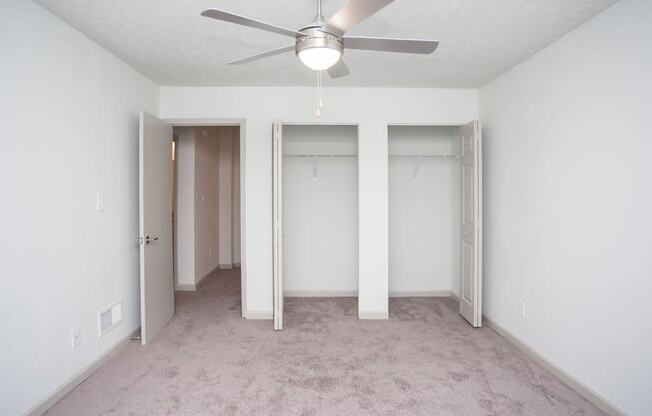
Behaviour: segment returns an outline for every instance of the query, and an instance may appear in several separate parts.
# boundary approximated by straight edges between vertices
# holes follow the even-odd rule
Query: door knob
[[[152,237],[148,235],[148,236],[145,237],[145,244],[149,244],[154,241],[156,241],[160,238],[158,237]]]

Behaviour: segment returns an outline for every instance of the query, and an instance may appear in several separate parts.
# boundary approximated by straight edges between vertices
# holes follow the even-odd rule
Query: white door
[[[172,172],[171,155],[173,131],[170,125],[145,112],[140,112],[139,162],[140,279],[141,329],[141,341],[143,345],[151,341],[174,314],[173,258],[172,237]]]
[[[273,305],[274,329],[279,330],[283,329],[283,227],[283,179],[282,175],[283,161],[282,130],[282,123],[277,122],[273,124],[273,228]]]
[[[473,327],[480,327],[482,323],[482,155],[481,128],[478,120],[461,127],[462,167],[462,262],[461,267],[462,271],[460,292],[460,313]]]

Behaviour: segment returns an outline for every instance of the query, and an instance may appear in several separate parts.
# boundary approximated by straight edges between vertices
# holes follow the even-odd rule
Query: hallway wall
[[[195,239],[194,235],[195,223],[195,153],[195,127],[175,127],[174,131],[178,138],[176,148],[177,152],[176,161],[176,184],[175,231],[175,264],[176,290],[193,289],[195,285]]]
[[[194,243],[195,251],[194,255],[195,267],[195,285],[199,284],[205,277],[219,265],[219,252],[221,248],[219,215],[221,211],[221,185],[220,181],[222,165],[221,128],[217,127],[197,127],[195,131],[194,197],[195,201]]]

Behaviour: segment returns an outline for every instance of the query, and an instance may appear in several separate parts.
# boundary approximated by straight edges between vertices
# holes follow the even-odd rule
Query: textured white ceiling
[[[178,86],[213,86],[314,85],[316,75],[300,63],[293,53],[283,55],[240,66],[226,66],[227,62],[271,49],[292,44],[291,38],[202,17],[199,12],[210,7],[217,7],[253,18],[289,28],[298,29],[311,21],[315,14],[317,0],[35,0],[161,85]],[[432,55],[422,56],[349,50],[345,52],[345,59],[352,75],[336,80],[325,81],[327,85],[350,86],[454,87],[473,88],[481,86],[532,55],[548,44],[589,19],[618,0],[397,0],[351,31],[349,35],[357,35],[435,39],[441,42],[438,50]],[[347,0],[323,0],[324,15],[328,18]]]

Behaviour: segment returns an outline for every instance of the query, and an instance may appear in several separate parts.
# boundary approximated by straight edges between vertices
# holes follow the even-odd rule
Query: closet
[[[358,155],[357,125],[275,125],[274,147],[275,190],[274,194],[276,249],[281,260],[274,272],[281,287],[275,287],[275,306],[282,306],[284,297],[358,297]],[[283,321],[281,317],[275,325],[279,330]]]
[[[446,296],[459,293],[461,213],[461,182],[459,128],[446,126],[390,126],[388,131],[389,175],[389,296]]]
[[[460,299],[460,312],[473,326],[481,326],[480,302],[481,282],[481,184],[480,134],[478,122],[462,126],[430,126],[398,125],[388,126],[389,234],[389,296],[453,296]]]
[[[478,121],[459,126],[435,126],[393,125],[388,127],[387,158],[374,159],[374,163],[387,164],[387,225],[388,237],[387,258],[377,258],[381,266],[387,259],[388,273],[376,272],[377,285],[374,289],[386,287],[388,296],[456,296],[459,300],[460,314],[474,326],[481,326],[482,222],[481,134]],[[326,125],[285,125],[275,122],[273,129],[273,304],[274,329],[282,329],[284,296],[355,296],[359,295],[358,278],[358,216],[373,215],[371,211],[358,213],[358,126]]]

